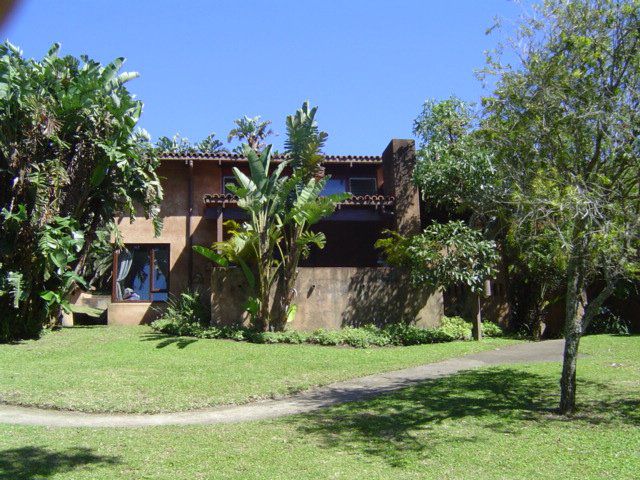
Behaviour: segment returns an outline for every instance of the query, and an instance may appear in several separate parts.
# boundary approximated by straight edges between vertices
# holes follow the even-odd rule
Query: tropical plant
[[[488,73],[498,75],[494,94],[484,100],[486,115],[482,127],[492,146],[497,165],[510,187],[508,202],[513,212],[515,240],[531,245],[550,245],[561,261],[565,300],[565,347],[561,386],[560,412],[567,414],[575,410],[577,353],[581,337],[621,279],[638,277],[638,232],[640,228],[640,197],[638,177],[640,164],[640,4],[634,0],[547,0],[534,17],[523,22],[515,42],[522,51],[519,64],[503,64],[498,57],[489,58]]]
[[[310,228],[335,210],[336,204],[349,195],[320,196],[327,179],[317,178],[323,156],[319,152],[327,133],[319,132],[314,119],[317,108],[310,109],[307,101],[302,108],[293,116],[288,117],[287,159],[272,169],[271,146],[266,147],[259,153],[248,145],[244,145],[244,154],[248,159],[250,175],[246,175],[236,167],[233,171],[237,184],[227,186],[238,198],[238,206],[247,213],[249,219],[241,224],[232,223],[229,240],[216,243],[211,248],[193,247],[197,251],[224,268],[233,264],[241,267],[250,289],[250,296],[246,308],[255,327],[262,330],[281,329],[295,316],[296,307],[293,301],[295,280],[300,259],[308,255],[313,246],[324,248],[325,238],[322,233],[312,232]],[[289,166],[292,171],[291,177],[283,176],[283,172]]]
[[[244,116],[234,121],[236,127],[231,130],[228,135],[227,140],[230,143],[235,137],[242,143],[246,143],[255,153],[260,153],[266,144],[265,139],[274,133],[269,127],[271,120],[262,121],[260,116],[252,117]],[[239,153],[244,153],[242,144],[233,150]]]
[[[231,264],[241,265],[251,293],[246,308],[252,318],[255,327],[266,331],[270,325],[271,290],[276,281],[281,262],[282,254],[274,254],[280,247],[286,199],[293,186],[292,182],[281,174],[289,162],[280,162],[271,173],[271,146],[267,146],[259,155],[246,144],[243,152],[248,160],[250,175],[246,175],[236,167],[232,170],[238,185],[229,184],[228,188],[238,197],[238,206],[247,213],[248,219],[230,232],[230,240],[214,244],[213,248],[195,247],[196,251],[223,267],[227,267]],[[245,259],[246,251],[254,262],[248,263]]]
[[[315,118],[317,107],[311,108],[307,100],[295,114],[286,117],[287,137],[285,144],[285,151],[292,168],[293,175],[291,180],[293,187],[287,203],[284,218],[282,247],[283,259],[278,285],[274,316],[275,328],[283,328],[286,323],[293,320],[297,306],[293,303],[295,296],[295,287],[300,259],[308,256],[312,245],[322,249],[327,241],[323,232],[312,232],[311,227],[334,212],[338,202],[349,198],[348,194],[321,195],[328,178],[324,174],[324,169],[321,164],[323,157],[321,150],[328,136],[326,132],[320,131]]]
[[[222,142],[216,138],[216,134],[212,133],[200,141],[193,143],[186,137],[182,137],[177,133],[171,138],[164,136],[159,137],[156,143],[156,150],[160,153],[179,153],[183,154],[190,153],[200,153],[209,154],[225,150]]]
[[[158,233],[161,227],[158,215],[162,191],[155,171],[158,163],[146,133],[134,130],[142,109],[142,103],[131,95],[125,87],[126,82],[137,77],[137,73],[119,73],[125,59],[119,58],[105,66],[85,57],[58,56],[60,46],[56,43],[41,61],[25,59],[19,49],[8,42],[0,46],[0,305],[3,313],[0,319],[0,341],[37,337],[43,325],[55,320],[62,309],[68,312],[79,308],[69,304],[68,295],[75,287],[88,287],[87,279],[93,279],[99,252],[108,254],[110,234],[115,228],[114,217],[125,214],[133,219],[137,206],[153,221]]]

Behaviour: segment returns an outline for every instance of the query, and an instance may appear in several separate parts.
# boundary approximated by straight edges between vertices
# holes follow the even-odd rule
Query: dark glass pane
[[[166,292],[168,289],[169,263],[168,247],[158,247],[153,249],[154,253],[154,284],[153,282],[154,292]],[[157,293],[154,293],[154,300],[160,299]]]
[[[124,301],[151,300],[150,295],[150,261],[147,247],[135,246],[130,246],[119,254],[116,291],[116,299]]]
[[[335,178],[330,178],[326,183],[324,188],[321,193],[321,195],[327,195],[340,193],[344,193],[346,190],[346,184],[345,179]]]
[[[350,192],[355,196],[368,195],[372,195],[377,193],[376,184],[376,178],[351,178],[350,181]]]

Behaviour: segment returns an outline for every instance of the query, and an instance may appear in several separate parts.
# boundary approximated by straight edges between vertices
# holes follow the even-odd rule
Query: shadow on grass
[[[180,349],[184,349],[189,345],[198,341],[198,338],[178,337],[174,337],[159,333],[149,333],[141,335],[141,340],[150,342],[157,341],[156,348],[163,348],[174,344]]]
[[[71,470],[89,465],[113,465],[119,463],[118,457],[95,455],[89,448],[74,448],[60,452],[38,447],[22,447],[0,451],[0,480],[27,480],[39,478],[46,478],[58,474],[73,471]]]
[[[315,435],[325,447],[351,451],[382,457],[393,466],[400,467],[412,462],[411,457],[435,449],[441,444],[468,443],[475,448],[481,447],[483,439],[472,435],[464,422],[480,419],[480,429],[474,428],[475,433],[487,429],[490,434],[518,434],[522,428],[521,421],[550,422],[583,421],[597,424],[611,422],[640,425],[640,402],[620,399],[619,395],[608,396],[592,395],[600,400],[583,405],[584,414],[573,419],[558,416],[556,412],[559,396],[557,378],[539,375],[511,368],[492,368],[465,372],[449,377],[424,383],[366,402],[349,403],[307,415],[304,423],[298,427],[302,433]],[[606,390],[607,386],[592,382],[581,381],[578,388],[581,395]],[[451,419],[446,429],[433,428]]]

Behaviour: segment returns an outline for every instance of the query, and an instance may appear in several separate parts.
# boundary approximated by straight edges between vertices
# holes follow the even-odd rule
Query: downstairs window
[[[116,252],[114,259],[113,286],[112,298],[113,302],[145,302],[164,301],[168,300],[169,282],[169,245],[137,245],[126,245],[126,249]]]

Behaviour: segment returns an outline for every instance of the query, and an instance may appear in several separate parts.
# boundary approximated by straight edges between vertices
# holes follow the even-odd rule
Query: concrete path
[[[237,406],[226,406],[202,410],[161,414],[96,414],[68,411],[61,411],[0,405],[0,423],[18,425],[33,425],[55,427],[139,427],[169,425],[198,425],[241,422],[276,418],[287,415],[303,413],[340,403],[364,400],[413,385],[417,383],[454,374],[463,370],[495,365],[558,361],[562,360],[563,339],[534,343],[524,343],[447,360],[436,363],[368,376],[335,383],[296,394],[285,398],[260,401]]]

